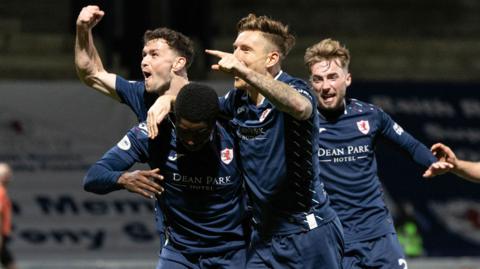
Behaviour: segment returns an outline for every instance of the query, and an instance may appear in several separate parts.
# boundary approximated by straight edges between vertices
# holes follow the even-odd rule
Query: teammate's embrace
[[[158,181],[162,186],[162,194],[157,196],[156,211],[157,218],[163,212],[167,229],[168,241],[162,250],[157,268],[173,269],[178,268],[244,268],[246,243],[244,230],[245,206],[243,183],[236,156],[237,149],[233,139],[222,122],[216,120],[218,109],[218,98],[214,90],[199,84],[188,84],[182,88],[176,101],[175,116],[170,115],[162,122],[160,135],[155,140],[149,140],[145,123],[132,128],[122,140],[89,169],[84,181],[85,190],[101,194],[125,188],[129,189],[131,181],[140,184],[153,180]],[[135,162],[147,162],[153,170],[159,167],[164,179],[141,175],[140,171],[126,172]]]
[[[104,67],[95,46],[92,33],[92,29],[98,24],[106,13],[97,6],[91,5],[83,8],[79,14],[76,23],[75,56],[75,65],[79,79],[90,87],[113,99],[128,105],[135,114],[140,122],[146,120],[148,109],[152,106],[159,96],[170,95],[174,96],[178,93],[179,89],[188,83],[187,69],[192,63],[194,52],[193,42],[189,38],[178,32],[167,28],[158,28],[153,31],[149,30],[145,32],[144,37],[143,60],[139,65],[145,76],[145,81],[129,81],[116,74],[108,72]],[[148,189],[157,191],[161,188],[154,182],[146,182],[143,184],[130,187],[141,193]],[[158,229],[160,233],[160,246],[164,245],[165,239],[163,229]],[[160,115],[168,114],[168,108],[164,114],[161,110]],[[161,220],[158,225],[161,226]]]
[[[328,198],[323,189],[319,174],[319,166],[316,154],[318,150],[318,116],[315,97],[305,82],[289,75],[281,70],[281,63],[294,44],[295,39],[284,24],[264,16],[256,16],[251,14],[237,23],[238,34],[234,44],[234,53],[207,50],[207,52],[221,59],[212,68],[231,74],[234,78],[234,88],[221,101],[222,112],[231,117],[238,137],[242,166],[251,205],[254,223],[247,264],[247,268],[273,268],[330,269],[341,268],[341,257],[343,249],[343,237],[339,220],[334,211],[330,208]]]

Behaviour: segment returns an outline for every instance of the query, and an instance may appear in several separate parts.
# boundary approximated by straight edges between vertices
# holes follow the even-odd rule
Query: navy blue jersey
[[[253,210],[254,219],[257,229],[270,233],[285,234],[312,229],[318,225],[332,219],[336,215],[328,204],[328,199],[323,189],[323,185],[319,179],[319,164],[316,155],[318,151],[318,114],[314,108],[312,115],[308,120],[300,121],[287,114],[280,111],[266,98],[259,107],[251,101],[246,91],[234,89],[221,98],[221,110],[227,116],[231,117],[239,143],[242,166]],[[281,72],[276,79],[290,85],[312,102],[312,107],[316,108],[316,99],[305,82]]]
[[[382,187],[377,175],[377,165],[374,151],[377,140],[382,136],[407,151],[416,163],[427,167],[436,160],[429,149],[406,132],[384,112],[376,106],[353,99],[347,99],[346,107],[343,114],[333,120],[328,120],[320,115],[320,148],[318,152],[320,163],[320,176],[325,182],[325,187],[330,196],[331,205],[337,213],[344,227],[345,241],[350,242],[372,239],[395,231],[390,214],[384,202]]]
[[[147,118],[147,113],[148,109],[152,106],[158,97],[158,95],[153,93],[149,93],[145,90],[145,86],[144,81],[129,81],[117,75],[116,78],[116,82],[115,86],[117,95],[120,97],[121,102],[129,106],[130,108],[135,114],[139,122],[144,122]],[[165,237],[162,218],[164,216],[158,213],[157,218],[157,227],[160,234],[160,246],[163,246],[165,242]]]
[[[158,95],[154,93],[150,93],[145,90],[145,86],[144,81],[129,81],[117,75],[116,78],[116,82],[115,86],[117,95],[121,98],[121,102],[129,106],[136,115],[139,122],[145,121],[147,117],[148,110],[154,103],[158,97]]]
[[[173,124],[169,117],[160,125],[161,131],[156,140],[149,140],[145,123],[132,128],[122,140],[105,154],[97,163],[90,168],[84,180],[84,186],[86,190],[96,193],[106,193],[119,189],[116,183],[121,173],[130,168],[135,162],[148,162],[151,168],[160,168],[160,172],[164,177],[162,184],[165,190],[163,194],[157,197],[156,207],[163,210],[156,210],[156,214],[164,213],[169,241],[176,249],[188,254],[214,254],[241,248],[245,246],[243,226],[245,205],[241,178],[235,155],[234,140],[221,125],[217,122],[212,140],[200,150],[194,152],[186,150],[181,144],[177,143]]]

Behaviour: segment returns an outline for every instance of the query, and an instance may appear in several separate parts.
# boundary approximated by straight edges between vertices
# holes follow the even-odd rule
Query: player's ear
[[[184,57],[176,57],[175,61],[172,67],[172,70],[175,72],[177,72],[184,68],[186,65],[186,58]]]
[[[347,72],[345,82],[346,80],[346,85],[347,87],[350,86],[352,79],[351,73]]]
[[[268,68],[272,67],[277,64],[280,60],[281,55],[280,54],[278,51],[273,51],[269,53],[268,54],[266,60],[266,67]]]

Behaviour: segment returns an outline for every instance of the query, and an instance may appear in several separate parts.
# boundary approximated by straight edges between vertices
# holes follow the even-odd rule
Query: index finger
[[[454,158],[455,155],[451,148],[443,144],[437,144],[433,146],[432,147],[432,151],[435,152],[440,152],[445,155],[449,157],[450,158]]]
[[[149,171],[148,172],[149,176],[156,178],[160,180],[163,180],[163,176],[160,173],[160,169],[158,168],[154,168],[156,169],[153,169]]]
[[[224,52],[217,50],[212,50],[206,49],[205,51],[206,53],[217,57],[222,58],[230,54],[231,53]]]
[[[440,148],[444,148],[445,146],[445,145],[441,143],[437,143],[433,145],[432,144],[431,149],[432,151]]]

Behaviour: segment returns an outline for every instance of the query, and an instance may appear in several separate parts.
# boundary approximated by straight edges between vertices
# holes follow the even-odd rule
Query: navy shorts
[[[406,269],[407,265],[404,253],[395,233],[390,233],[383,236],[370,240],[350,243],[345,244],[345,252],[343,262],[343,268],[346,269],[375,268],[382,269],[380,268],[391,269]]]
[[[165,245],[162,249],[156,269],[244,269],[246,261],[246,249],[242,248],[243,249],[233,250],[222,254],[212,255],[187,255],[182,253],[170,245]]]
[[[258,233],[254,230],[252,234],[252,242],[247,255],[247,269],[266,268],[272,268],[276,269],[285,268],[312,269],[341,269],[343,250],[343,232],[341,224],[337,217],[331,221],[313,229],[308,231],[285,235],[275,235],[267,240],[261,239]]]

